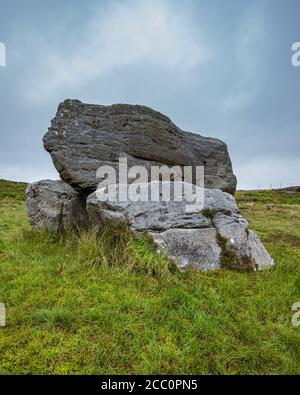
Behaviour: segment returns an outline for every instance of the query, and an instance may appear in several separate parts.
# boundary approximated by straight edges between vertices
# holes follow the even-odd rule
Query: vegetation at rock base
[[[0,301],[6,304],[7,326],[0,329],[0,374],[119,374],[123,373],[152,374],[300,374],[300,329],[291,325],[292,305],[300,300],[300,193],[275,191],[239,192],[237,197],[242,214],[250,221],[250,225],[260,236],[277,263],[273,270],[257,273],[241,273],[227,270],[205,273],[190,271],[183,273],[175,269],[164,256],[157,256],[151,243],[146,237],[136,239],[125,229],[108,229],[99,237],[92,231],[59,237],[31,230],[27,220],[24,200],[25,184],[0,181]]]

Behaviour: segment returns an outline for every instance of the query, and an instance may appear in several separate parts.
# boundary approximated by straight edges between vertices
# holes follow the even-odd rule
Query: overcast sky
[[[58,178],[49,155],[42,148],[42,137],[56,111],[58,103],[67,98],[77,98],[84,102],[102,104],[127,103],[148,105],[167,115],[182,129],[222,139],[228,144],[239,188],[252,188],[296,184],[300,185],[300,67],[292,67],[292,43],[300,41],[300,0],[104,0],[18,0],[0,0],[0,41],[6,45],[7,67],[0,67],[0,178],[31,181],[46,178]]]

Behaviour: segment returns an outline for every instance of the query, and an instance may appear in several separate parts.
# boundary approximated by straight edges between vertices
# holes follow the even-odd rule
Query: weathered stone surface
[[[273,259],[272,259],[255,232],[251,230],[249,230],[249,235],[248,235],[250,254],[251,260],[254,262],[257,269],[260,270],[271,268],[275,263]]]
[[[222,250],[217,241],[217,231],[213,228],[204,228],[202,229],[172,229],[159,233],[149,232],[150,235],[155,243],[156,243],[158,252],[166,252],[171,260],[181,269],[193,268],[204,271],[219,269],[221,266],[220,262],[221,258]]]
[[[152,165],[160,166],[164,164],[170,166],[205,166],[205,187],[210,188],[217,188],[230,193],[234,193],[236,186],[236,178],[233,174],[232,167],[226,144],[220,140],[182,131],[165,116],[147,107],[135,105],[118,104],[110,106],[84,104],[77,100],[67,100],[59,105],[57,113],[43,139],[45,148],[51,155],[54,164],[63,180],[79,191],[83,191],[87,194],[95,191],[101,179],[96,179],[96,172],[99,167],[105,165],[111,165],[118,171],[118,161],[120,157],[127,157],[129,167],[136,165],[143,165],[149,170]]]
[[[125,201],[115,200],[115,196],[119,197],[120,185],[118,184],[110,186],[107,196],[107,201],[100,202],[97,196],[97,192],[92,193],[87,200],[87,211],[91,222],[101,227],[111,221],[122,221],[128,224],[133,229],[137,231],[143,231],[148,230],[161,231],[173,228],[203,228],[211,226],[212,223],[210,218],[201,212],[194,212],[190,213],[186,211],[186,206],[192,204],[184,200],[180,201],[174,201],[174,192],[173,183],[168,183],[170,186],[170,201],[150,201],[151,187],[156,187],[162,183],[155,182],[139,184],[139,193],[144,196],[148,196],[148,201],[131,201],[129,198]],[[210,214],[212,208],[215,209],[223,201],[225,211],[234,210],[238,208],[233,204],[234,198],[228,194],[229,199],[223,199],[219,196],[225,194],[219,190],[215,190],[216,200],[212,199],[212,194],[210,190],[206,190],[205,195],[209,196],[204,207]],[[183,186],[183,182],[178,183]],[[131,189],[131,186],[126,187]],[[193,187],[194,192],[196,187]]]
[[[26,192],[26,201],[28,214],[30,223],[34,228],[41,229],[45,229],[52,233],[59,233],[87,226],[88,220],[85,204],[85,199],[80,196],[80,194],[67,184],[60,180],[55,181],[49,180],[43,180],[29,185]]]
[[[242,269],[247,268],[255,270],[261,270],[273,266],[274,262],[268,253],[258,237],[254,232],[248,229],[249,223],[239,214],[234,214],[230,216],[223,215],[222,213],[217,213],[213,218],[213,224],[217,231],[219,239],[219,244],[222,245],[223,251],[222,260],[224,265],[236,269]]]
[[[123,201],[117,200],[120,185],[115,185],[108,188],[106,201],[99,201],[96,191],[87,198],[87,210],[90,221],[101,229],[108,223],[119,221],[125,223],[135,232],[147,231],[153,239],[159,251],[163,251],[181,268],[193,267],[203,271],[225,267],[242,270],[261,270],[273,266],[273,261],[256,235],[248,229],[248,223],[239,213],[234,197],[219,190],[204,190],[204,203],[201,211],[186,212],[186,201],[177,202],[173,200],[174,194],[171,193],[171,201],[139,201],[133,202],[129,200]],[[146,197],[152,184],[158,184],[154,182],[149,184],[140,184],[140,192]]]

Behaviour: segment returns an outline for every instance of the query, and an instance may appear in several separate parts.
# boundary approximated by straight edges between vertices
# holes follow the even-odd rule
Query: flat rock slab
[[[148,183],[136,184],[134,187],[139,189],[140,196],[147,197],[148,201],[133,201],[129,198],[123,201],[119,199],[121,186],[118,184],[110,186],[106,192],[105,201],[99,201],[99,192],[95,192],[90,195],[87,200],[87,209],[91,223],[98,225],[100,228],[112,221],[122,221],[128,223],[133,230],[140,231],[145,231],[150,230],[159,231],[168,230],[172,228],[206,228],[212,226],[212,216],[218,213],[228,214],[238,213],[238,208],[235,200],[233,196],[216,189],[214,190],[204,189],[202,198],[203,206],[200,210],[189,212],[189,208],[195,205],[188,201],[182,195],[182,201],[175,201],[174,182],[168,183],[170,187],[169,201],[162,200],[162,193],[160,193],[160,201],[151,201],[151,187],[155,188],[162,184],[158,182]],[[184,191],[185,182],[176,182],[181,186],[180,190]],[[194,194],[196,193],[196,186],[192,185],[192,189]],[[128,184],[127,191],[132,187]]]
[[[223,267],[241,270],[262,270],[273,266],[274,262],[255,233],[249,230],[247,220],[240,215],[234,197],[227,193],[214,189],[205,189],[203,205],[200,211],[186,212],[186,201],[173,201],[171,193],[169,201],[121,201],[117,199],[120,185],[116,185],[107,189],[106,201],[101,201],[97,192],[92,193],[87,200],[87,210],[90,222],[101,229],[106,225],[110,223],[122,222],[136,232],[146,232],[150,235],[157,246],[158,251],[163,252],[182,269],[190,267],[205,271]],[[140,192],[148,187],[155,183],[140,184]]]
[[[29,185],[26,192],[26,198],[27,210],[30,223],[34,228],[47,230],[51,233],[61,233],[88,226],[88,217],[87,217],[85,200],[80,194],[67,184],[60,180],[55,181],[49,180],[43,180]]]
[[[100,166],[108,165],[113,167],[118,175],[118,162],[120,157],[127,157],[128,166],[141,165],[145,167],[150,175],[150,167],[163,165],[174,166],[205,166],[205,187],[210,188],[216,188],[234,194],[236,187],[236,182],[226,144],[219,140],[183,131],[173,124],[169,118],[145,106],[121,104],[109,106],[85,104],[77,100],[67,100],[59,105],[56,115],[43,139],[45,149],[50,153],[55,166],[64,181],[79,191],[83,191],[86,195],[96,190],[97,186],[101,180],[96,178],[96,172]],[[119,183],[118,179],[112,183]]]

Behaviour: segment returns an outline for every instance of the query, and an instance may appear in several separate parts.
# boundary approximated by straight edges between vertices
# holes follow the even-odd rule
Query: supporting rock
[[[90,222],[102,229],[107,223],[123,222],[136,232],[147,232],[155,242],[159,252],[163,251],[182,269],[192,267],[204,271],[223,267],[240,270],[261,270],[273,266],[274,262],[255,233],[248,229],[248,223],[240,214],[233,196],[219,190],[205,189],[204,194],[204,204],[201,211],[186,212],[187,201],[174,201],[174,195],[170,194],[170,201],[122,201],[117,198],[120,186],[116,184],[107,191],[106,201],[100,201],[96,192],[90,195],[87,200],[87,210]],[[139,184],[140,192],[147,197],[145,191],[149,190],[154,183]],[[171,193],[175,188],[170,188]]]
[[[88,223],[88,219],[85,206],[85,199],[71,187],[62,181],[43,180],[29,185],[26,192],[26,201],[28,214],[30,223],[34,228],[47,230],[52,233],[61,233],[80,228],[86,227]]]

